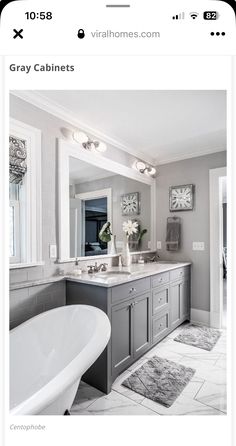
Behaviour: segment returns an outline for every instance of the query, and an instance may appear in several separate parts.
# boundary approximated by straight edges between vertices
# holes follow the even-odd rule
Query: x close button
[[[18,38],[23,39],[23,34],[22,36],[23,30],[24,29],[19,30],[19,31],[15,29],[13,29],[14,35],[13,34],[13,39],[14,39]]]

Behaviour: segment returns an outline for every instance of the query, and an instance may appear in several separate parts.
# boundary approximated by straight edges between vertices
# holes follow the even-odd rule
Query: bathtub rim
[[[18,415],[34,415],[38,413],[58,398],[81,377],[96,360],[104,350],[109,341],[111,333],[111,325],[108,317],[105,312],[95,307],[88,305],[80,305],[78,304],[58,307],[39,314],[21,324],[10,331],[10,334],[18,330],[24,326],[30,325],[34,319],[46,317],[48,313],[61,311],[66,308],[74,309],[79,307],[88,309],[96,315],[96,322],[94,332],[88,342],[82,349],[63,369],[36,392],[20,403],[9,409],[11,416]],[[102,332],[104,336],[97,336]]]

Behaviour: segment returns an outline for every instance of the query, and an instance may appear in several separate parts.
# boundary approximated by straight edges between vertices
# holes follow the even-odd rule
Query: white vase
[[[111,241],[110,250],[109,254],[111,255],[115,255],[117,254],[116,241],[116,235],[111,235]]]
[[[121,256],[121,260],[122,266],[124,266],[126,267],[131,265],[131,257],[129,248],[128,239],[127,237],[124,237],[123,246]]]

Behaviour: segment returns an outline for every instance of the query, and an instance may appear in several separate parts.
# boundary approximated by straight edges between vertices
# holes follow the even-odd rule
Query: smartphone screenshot
[[[1,402],[2,444],[8,446],[66,445],[70,444],[114,446],[159,444],[232,446],[236,444],[233,422],[235,415],[235,265],[236,115],[236,5],[235,1],[207,0],[170,1],[142,0],[70,0],[66,2],[26,0],[5,1],[0,2],[0,71],[1,161],[0,165],[1,241]]]

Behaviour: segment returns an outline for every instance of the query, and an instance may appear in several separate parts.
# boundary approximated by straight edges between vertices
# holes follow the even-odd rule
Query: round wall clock
[[[137,192],[133,193],[128,193],[121,196],[121,203],[122,215],[127,216],[138,215],[140,211],[139,198],[139,193]]]
[[[170,211],[178,211],[193,210],[193,186],[194,185],[191,184],[187,185],[171,186],[169,190],[169,199]]]

